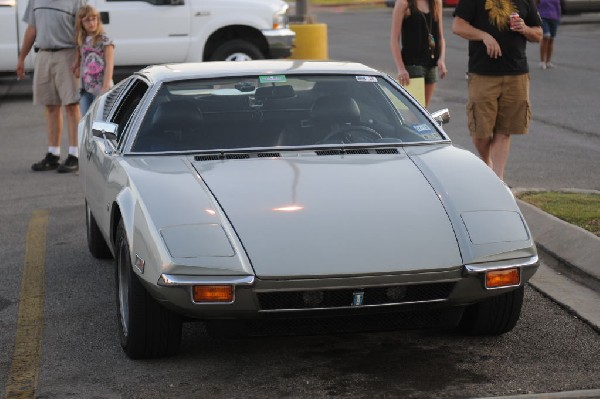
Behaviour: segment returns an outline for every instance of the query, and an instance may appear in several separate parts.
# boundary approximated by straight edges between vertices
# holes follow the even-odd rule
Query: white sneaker
[[[548,69],[555,68],[555,65],[553,63],[549,62],[548,63],[547,61],[546,66]]]
[[[547,68],[547,64],[544,62],[540,62],[540,64],[539,65],[542,70],[548,69]]]

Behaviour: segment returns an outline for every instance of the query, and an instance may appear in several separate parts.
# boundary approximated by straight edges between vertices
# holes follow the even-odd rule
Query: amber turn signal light
[[[508,286],[514,286],[520,284],[520,268],[511,268],[513,269],[495,270],[486,272],[486,288],[496,288]]]
[[[234,296],[234,291],[233,286],[229,285],[198,285],[192,287],[193,293],[193,298],[195,302],[233,302]]]

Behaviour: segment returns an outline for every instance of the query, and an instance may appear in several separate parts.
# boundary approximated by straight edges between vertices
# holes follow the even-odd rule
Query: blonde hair
[[[84,5],[80,7],[77,13],[75,21],[75,41],[78,46],[82,46],[88,33],[83,26],[83,19],[94,16],[97,17],[97,23],[95,31],[88,34],[93,37],[93,43],[95,46],[105,32],[103,26],[100,16],[100,14],[97,9],[90,5]]]

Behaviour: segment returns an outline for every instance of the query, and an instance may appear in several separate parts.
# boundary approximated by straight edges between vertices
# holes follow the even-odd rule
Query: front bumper
[[[234,276],[224,277],[163,275],[157,285],[148,286],[154,297],[167,307],[187,317],[206,320],[211,319],[258,319],[283,317],[290,318],[303,318],[328,315],[347,315],[371,313],[388,313],[427,307],[443,308],[462,307],[507,292],[525,284],[534,274],[539,264],[538,256],[528,258],[474,265],[467,265],[441,271],[432,271],[387,275],[309,279],[265,280],[252,276]],[[192,299],[192,285],[229,284],[235,286],[235,300],[229,303],[195,303]],[[519,269],[521,278],[519,284],[500,288],[489,289],[485,287],[485,272],[492,270],[501,270],[509,267]]]
[[[286,58],[290,56],[292,51],[294,41],[296,33],[290,29],[286,28],[285,29],[263,30],[262,32],[267,41],[269,52],[269,58]]]

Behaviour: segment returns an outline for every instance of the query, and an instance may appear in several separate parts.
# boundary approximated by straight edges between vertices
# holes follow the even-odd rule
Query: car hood
[[[158,266],[157,273],[208,275],[256,275],[265,279],[388,274],[456,270],[464,264],[493,263],[536,256],[536,250],[530,233],[510,191],[478,157],[467,151],[446,144],[340,153],[335,151],[282,151],[278,153],[125,157],[122,164],[128,177],[128,189],[118,195],[121,208],[129,208],[136,222],[131,231],[136,251]]]
[[[329,276],[433,271],[459,267],[462,261],[453,226],[439,197],[421,171],[403,150],[393,154],[377,153],[295,152],[257,156],[239,159],[213,159],[216,157],[196,157],[192,164],[226,215],[248,256],[256,275],[262,278]]]

